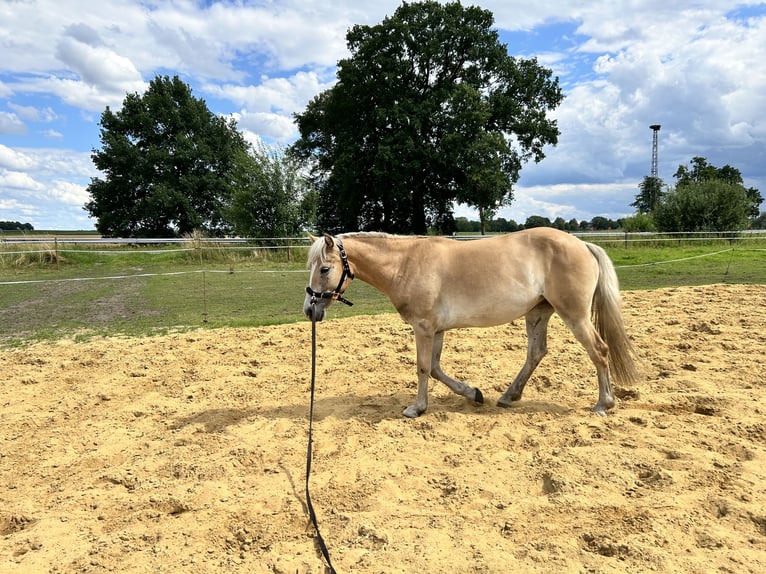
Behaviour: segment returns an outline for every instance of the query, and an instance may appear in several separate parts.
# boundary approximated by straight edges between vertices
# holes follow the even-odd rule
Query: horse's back
[[[509,322],[525,314],[543,300],[548,300],[556,309],[577,300],[577,307],[587,307],[590,303],[598,276],[598,264],[583,241],[564,232],[550,228],[537,228],[471,241],[458,241],[446,238],[425,238],[411,242],[407,278],[399,287],[407,291],[401,299],[407,302],[405,308],[398,309],[405,315],[411,315],[415,308],[437,313],[444,327],[485,326]]]
[[[469,262],[472,267],[486,267],[488,271],[501,267],[532,271],[537,267],[552,271],[562,271],[574,265],[587,268],[590,272],[597,267],[595,261],[584,242],[575,236],[555,228],[539,227],[485,238],[473,241],[456,241],[441,238],[435,246],[444,251],[447,258],[452,258],[461,266]]]

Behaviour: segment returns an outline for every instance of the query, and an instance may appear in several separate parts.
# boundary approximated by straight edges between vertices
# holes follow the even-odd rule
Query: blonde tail
[[[599,268],[599,278],[594,295],[593,314],[593,320],[599,334],[608,346],[608,353],[612,375],[616,381],[626,384],[633,384],[639,381],[641,376],[634,360],[635,351],[627,335],[625,328],[621,310],[621,300],[618,279],[613,264],[605,251],[600,247],[590,243],[586,243],[590,251],[597,261]]]

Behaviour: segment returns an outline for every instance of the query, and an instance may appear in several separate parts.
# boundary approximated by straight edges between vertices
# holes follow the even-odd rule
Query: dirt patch
[[[645,381],[636,387],[618,389],[619,406],[605,419],[588,412],[598,396],[594,370],[581,347],[555,317],[551,323],[549,353],[529,383],[522,401],[508,410],[493,405],[522,364],[526,345],[523,324],[448,333],[443,360],[444,370],[482,388],[488,404],[477,407],[434,382],[429,411],[418,420],[405,420],[400,413],[415,398],[414,342],[409,328],[396,316],[359,317],[320,324],[312,499],[337,572],[369,573],[554,571],[559,572],[766,572],[766,381],[766,286],[709,286],[625,293],[625,312],[629,331],[642,357]],[[189,572],[324,573],[303,502],[310,363],[310,324],[277,327],[204,331],[159,337],[42,344],[0,353],[0,572]]]
[[[48,333],[67,332],[80,327],[93,329],[121,322],[128,318],[151,317],[159,313],[138,302],[145,282],[145,278],[137,277],[119,281],[103,280],[75,280],[52,281],[41,284],[29,284],[34,296],[25,295],[20,301],[11,301],[0,308],[0,344],[5,344],[44,332]]]

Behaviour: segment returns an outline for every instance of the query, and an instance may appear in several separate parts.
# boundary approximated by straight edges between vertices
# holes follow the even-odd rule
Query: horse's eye
[[[326,266],[324,266],[320,268],[320,273],[324,275],[325,274],[329,273],[330,269],[330,267]]]

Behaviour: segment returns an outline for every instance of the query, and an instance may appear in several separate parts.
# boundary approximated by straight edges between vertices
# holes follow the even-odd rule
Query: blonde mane
[[[316,263],[324,264],[327,260],[327,246],[323,236],[316,239],[310,247],[307,258],[307,268],[311,268]],[[349,232],[333,236],[342,241],[345,238],[372,238],[391,239],[404,237],[381,232]]]

